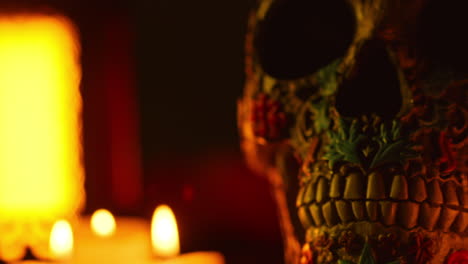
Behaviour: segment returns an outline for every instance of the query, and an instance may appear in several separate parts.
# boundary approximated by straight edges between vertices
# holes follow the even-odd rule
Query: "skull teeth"
[[[382,221],[385,225],[390,226],[394,224],[395,222],[396,214],[398,206],[398,204],[397,202],[387,201],[381,201],[380,204],[381,211],[382,217]]]
[[[433,204],[441,205],[443,202],[443,197],[439,181],[435,180],[434,180],[430,182],[429,183],[427,187],[428,187],[428,191],[429,195],[428,200]]]
[[[454,230],[457,232],[464,232],[464,230],[468,229],[468,212],[463,212],[459,214],[458,215],[453,226]]]
[[[450,227],[459,213],[459,211],[447,207],[443,207],[445,208],[442,208],[441,215],[439,219],[440,227],[444,232],[448,232]]]
[[[421,206],[421,210],[420,214],[419,221],[422,226],[430,231],[434,230],[435,227],[440,216],[441,207],[437,206],[433,206],[426,202],[423,202]]]
[[[408,198],[408,185],[405,177],[401,175],[395,175],[393,179],[391,190],[390,197],[397,200],[407,200]]]
[[[452,181],[448,181],[450,182],[446,182],[443,186],[444,192],[443,190],[445,204],[450,205],[457,207],[459,206],[459,203],[457,195],[456,186],[454,182]]]
[[[426,185],[425,184],[424,180],[420,177],[416,177],[411,179],[409,185],[409,189],[411,190],[410,195],[410,199],[416,201],[416,202],[420,202],[424,201],[427,197]]]
[[[329,194],[329,190],[328,181],[323,177],[321,177],[318,182],[316,192],[316,201],[319,203],[323,202],[326,200],[328,200]]]
[[[368,217],[370,221],[377,221],[379,216],[379,203],[375,201],[366,201],[366,205]]]
[[[306,209],[308,208],[303,207],[299,207],[298,211],[298,215],[300,220],[303,227],[307,229],[308,228],[315,225],[312,217],[310,214],[309,210]]]
[[[332,226],[359,221],[379,222],[386,226],[399,226],[406,229],[411,229],[419,226],[431,231],[438,230],[445,232],[468,232],[468,194],[454,181],[442,182],[436,179],[428,181],[419,176],[408,179],[403,175],[394,175],[391,179],[391,185],[386,188],[384,176],[380,172],[376,171],[366,176],[358,172],[349,172],[345,177],[341,174],[333,174],[330,179],[323,176],[315,178],[317,180],[304,183],[299,193],[297,201],[299,218],[306,229],[312,226]]]
[[[318,204],[313,204],[309,207],[311,214],[311,215],[314,221],[317,226],[320,226],[324,224],[324,221],[321,208],[320,207]]]
[[[352,204],[352,208],[354,215],[357,220],[366,220],[365,205],[363,201],[353,201]]]
[[[344,178],[343,176],[338,174],[334,174],[331,182],[330,189],[330,197],[333,198],[340,198],[343,192],[344,186]]]
[[[310,203],[314,201],[315,199],[316,192],[315,187],[315,183],[311,181],[306,184],[303,200],[303,203]]]
[[[367,189],[367,199],[378,199],[376,200],[384,199],[386,198],[386,194],[385,189],[384,182],[382,174],[377,172],[374,172],[369,175],[369,177]]]
[[[344,198],[347,199],[351,200],[364,199],[365,197],[365,183],[363,175],[360,173],[351,173],[346,179],[346,183],[344,193]]]
[[[338,215],[343,223],[347,223],[352,221],[354,220],[354,216],[352,208],[350,202],[342,200],[340,200],[336,202],[336,206]]]
[[[328,226],[332,226],[338,224],[340,219],[339,219],[336,207],[335,206],[335,202],[331,201],[325,203],[322,208],[323,210],[323,215]]]
[[[397,213],[397,218],[400,224],[401,225],[405,228],[410,229],[416,226],[418,222],[419,210],[420,205],[418,203],[407,201],[405,201],[400,204],[399,205]]]

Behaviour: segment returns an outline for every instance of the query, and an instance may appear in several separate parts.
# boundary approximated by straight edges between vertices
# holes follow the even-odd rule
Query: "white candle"
[[[99,210],[92,218],[88,217],[82,218],[75,223],[73,232],[68,221],[60,220],[55,224],[50,236],[50,250],[53,257],[53,261],[24,261],[18,263],[27,264],[43,264],[47,263],[68,264],[130,264],[225,264],[223,255],[216,252],[196,252],[179,255],[179,242],[178,231],[175,217],[169,207],[164,206],[155,211],[150,229],[150,224],[143,219],[128,217],[122,217],[114,218],[111,213],[105,210]]]
[[[159,264],[224,264],[224,258],[222,254],[215,252],[192,252],[194,253],[189,253],[180,255],[173,258],[161,261],[156,261],[158,260],[147,262],[150,263],[156,264],[160,262],[162,262]]]
[[[143,219],[127,217],[118,217],[115,222],[116,226],[115,231],[111,236],[100,236],[91,230],[90,223],[90,218],[82,218],[76,226],[75,237],[75,250],[72,262],[77,264],[108,263],[118,264],[121,263],[138,263],[150,258],[151,249],[149,235],[149,223]]]

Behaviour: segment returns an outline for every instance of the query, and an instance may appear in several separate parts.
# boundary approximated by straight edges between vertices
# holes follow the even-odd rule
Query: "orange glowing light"
[[[104,209],[100,209],[96,211],[92,214],[91,221],[91,228],[94,233],[99,236],[104,237],[108,237],[114,234],[116,229],[116,222],[114,217],[108,210]]]
[[[0,16],[0,214],[1,218],[19,222],[24,219],[57,219],[75,214],[81,208],[84,201],[83,187],[83,170],[81,162],[80,127],[81,98],[79,92],[81,73],[79,63],[80,48],[74,26],[64,17],[29,14]]]
[[[174,257],[178,255],[180,251],[179,241],[179,237],[177,225],[175,217],[171,209],[166,205],[162,205],[157,207],[153,214],[151,226],[151,236],[153,251],[156,256],[162,258],[167,258]]]
[[[72,229],[70,225],[67,221],[63,220],[58,220],[54,225],[50,234],[49,247],[51,252],[55,258],[60,259],[66,259],[71,257],[73,250],[73,246],[74,242]]]

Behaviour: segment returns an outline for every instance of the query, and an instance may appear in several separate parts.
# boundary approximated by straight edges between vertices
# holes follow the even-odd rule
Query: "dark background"
[[[76,25],[81,37],[83,77],[81,87],[83,99],[83,137],[85,156],[87,203],[84,214],[102,207],[107,208],[119,215],[130,215],[150,218],[155,206],[162,203],[168,204],[174,209],[180,229],[182,251],[214,250],[223,252],[228,263],[282,263],[282,249],[275,210],[266,181],[245,168],[240,151],[236,125],[236,100],[241,96],[244,82],[244,38],[248,13],[254,0],[179,0],[93,1],[63,0],[19,1],[0,1],[0,10],[20,10],[43,12],[54,10],[69,17]]]
[[[253,1],[218,1],[214,0],[194,1],[142,1],[137,7],[138,38],[137,43],[139,101],[141,112],[141,129],[146,192],[145,200],[151,204],[168,202],[188,221],[179,220],[183,223],[185,247],[187,251],[212,249],[222,251],[226,256],[229,263],[282,263],[282,253],[275,213],[266,182],[246,169],[241,158],[236,125],[236,100],[241,96],[244,79],[244,38],[248,13]],[[174,192],[165,193],[163,188]]]

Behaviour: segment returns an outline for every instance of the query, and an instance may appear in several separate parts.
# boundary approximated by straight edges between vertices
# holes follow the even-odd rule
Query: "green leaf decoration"
[[[394,261],[385,263],[388,264],[400,264],[401,263],[400,260],[396,260]]]
[[[356,264],[354,262],[346,260],[338,260],[338,264]]]
[[[311,109],[313,114],[311,118],[314,125],[314,128],[315,132],[320,133],[325,130],[329,128],[330,124],[330,120],[328,116],[328,109],[329,101],[328,103],[326,99],[321,99],[320,101],[316,102],[311,102]]]
[[[380,127],[380,134],[376,136],[372,139],[377,142],[379,146],[378,150],[374,157],[370,166],[372,168],[384,163],[402,163],[409,158],[415,158],[418,154],[412,148],[413,146],[407,137],[402,136],[401,127],[395,120],[392,124],[391,128],[387,128],[383,123]]]
[[[342,60],[338,59],[337,59],[317,72],[317,80],[322,96],[329,96],[333,94],[334,94],[337,89],[337,69]]]
[[[349,126],[345,120],[341,119],[340,122],[340,127],[337,132],[331,131],[328,134],[331,141],[327,151],[324,158],[328,160],[331,168],[339,161],[346,161],[357,164],[361,164],[362,162],[359,153],[359,147],[363,141],[366,137],[359,133],[360,128],[356,121],[353,121]]]
[[[368,243],[365,243],[364,247],[361,253],[358,264],[376,264],[376,262],[372,254],[370,247]]]
[[[382,124],[374,129],[370,129],[363,132],[362,130],[365,125],[356,120],[349,121],[340,118],[338,130],[328,132],[330,143],[324,156],[325,159],[329,161],[329,165],[332,169],[337,162],[344,161],[360,165],[364,169],[371,169],[386,163],[399,163],[403,164],[407,159],[417,157],[419,154],[413,149],[413,145],[408,136],[403,134],[401,127],[397,121],[393,121],[392,124]]]

